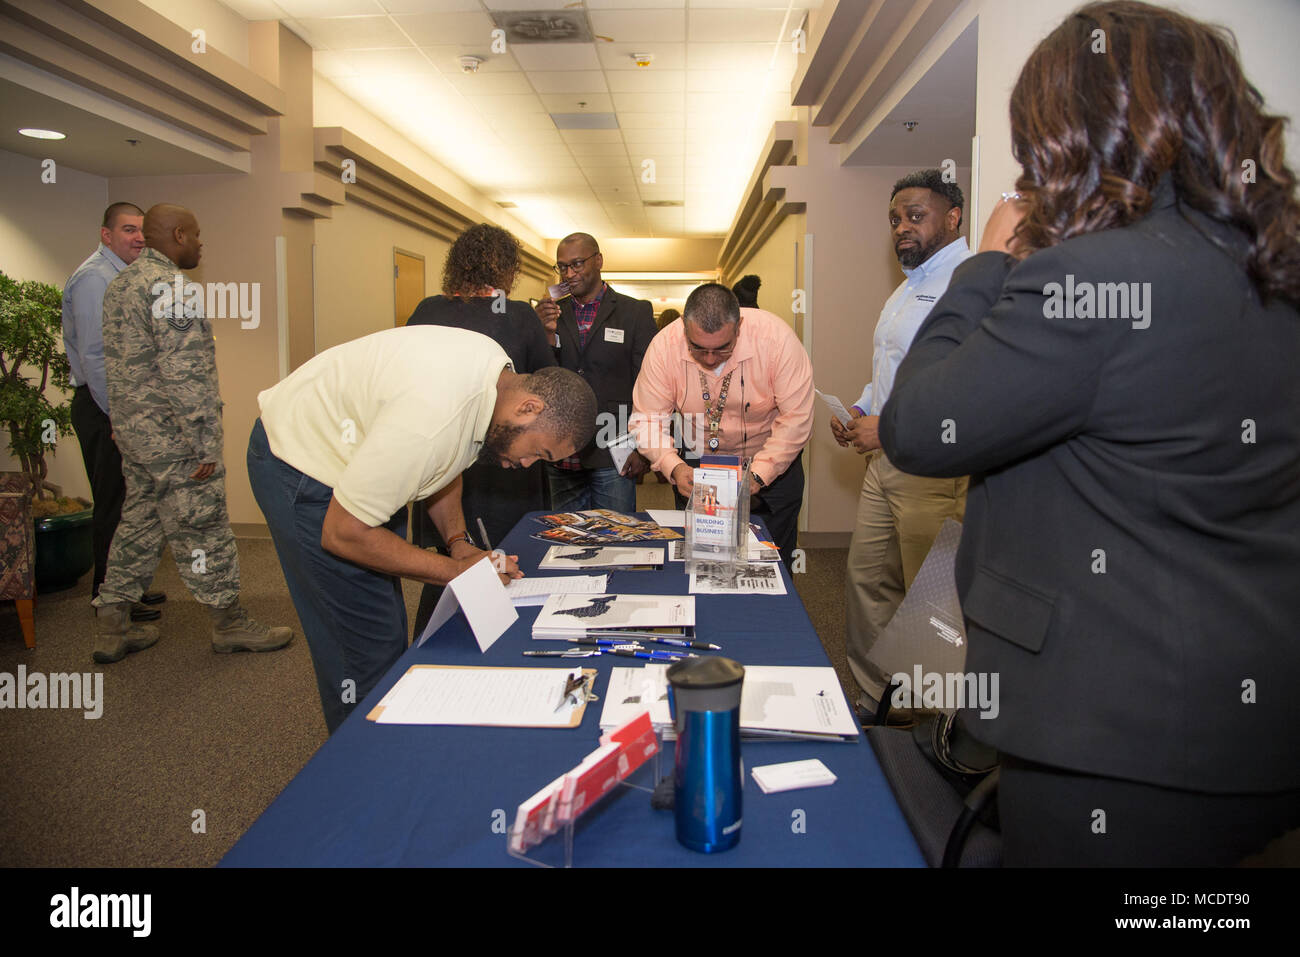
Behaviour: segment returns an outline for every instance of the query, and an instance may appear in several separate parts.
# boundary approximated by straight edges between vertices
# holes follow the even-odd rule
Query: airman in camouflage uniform
[[[293,637],[290,628],[268,628],[250,619],[240,605],[238,555],[226,508],[221,407],[212,331],[199,293],[187,298],[182,270],[196,267],[202,252],[198,225],[191,211],[167,204],[151,207],[143,219],[147,248],[107,286],[103,303],[104,359],[113,430],[121,455],[127,495],[110,551],[106,578],[95,601],[99,625],[94,660],[112,662],[158,641],[157,627],[129,624],[129,609],[152,579],[165,542],[169,544],[183,580],[198,602],[209,606],[214,622],[213,651],[270,651],[287,645]]]

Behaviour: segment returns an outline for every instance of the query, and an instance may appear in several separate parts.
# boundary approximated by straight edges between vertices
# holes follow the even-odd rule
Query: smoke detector
[[[648,53],[634,53],[630,55],[637,67],[648,67],[653,62],[653,55]]]
[[[481,65],[487,61],[483,58],[475,55],[466,55],[458,58],[459,65],[464,74],[472,74],[476,73]]]
[[[912,120],[903,121],[904,128],[910,133],[919,125],[919,121]]]

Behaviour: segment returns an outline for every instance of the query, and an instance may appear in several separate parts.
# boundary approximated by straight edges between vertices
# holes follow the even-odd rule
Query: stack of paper
[[[533,638],[560,639],[594,636],[613,633],[627,635],[652,629],[673,629],[684,635],[692,633],[695,622],[695,600],[692,596],[618,595],[573,595],[556,594],[549,596],[533,626]]]
[[[742,737],[746,739],[788,738],[824,740],[856,740],[857,728],[833,667],[745,666],[740,719]],[[604,700],[600,722],[602,729],[616,727],[640,711],[648,708],[653,726],[668,740],[675,740],[675,734],[668,705],[667,665],[649,664],[642,668],[613,668]]]
[[[506,593],[515,607],[542,605],[548,596],[556,593],[579,594],[598,594],[606,591],[608,575],[591,575],[589,576],[560,576],[526,577],[510,581],[505,587]]]
[[[659,569],[664,565],[664,551],[662,547],[596,546],[571,546],[555,545],[548,549],[539,565],[541,569],[554,570],[631,569]]]
[[[593,509],[585,511],[553,513],[540,516],[535,520],[548,527],[532,536],[537,539],[557,543],[594,545],[643,541],[679,539],[682,534],[653,522],[641,520],[629,515],[605,509]]]
[[[757,767],[752,768],[752,776],[764,793],[772,793],[809,787],[828,786],[838,779],[818,758],[805,760]]]
[[[696,562],[690,576],[689,593],[694,594],[752,594],[785,595],[787,590],[778,564],[769,562],[751,562],[735,566],[717,563]]]

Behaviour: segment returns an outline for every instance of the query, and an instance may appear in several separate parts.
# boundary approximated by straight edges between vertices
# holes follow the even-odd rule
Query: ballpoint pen
[[[665,637],[654,637],[642,636],[640,640],[654,643],[699,650],[721,650],[719,645],[697,640]]]
[[[656,661],[669,661],[673,662],[680,661],[683,656],[670,654],[665,652],[651,651],[633,651],[617,649],[601,649],[600,653],[626,657],[631,657]],[[699,657],[694,655],[687,655],[687,657]]]
[[[564,650],[529,650],[522,652],[525,656],[548,657],[590,657],[600,655],[601,649],[587,649],[574,647]]]

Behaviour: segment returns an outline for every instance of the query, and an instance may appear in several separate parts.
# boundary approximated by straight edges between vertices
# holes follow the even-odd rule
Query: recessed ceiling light
[[[55,140],[60,140],[66,138],[65,134],[57,131],[35,128],[22,128],[17,131],[22,135],[38,139]]]

